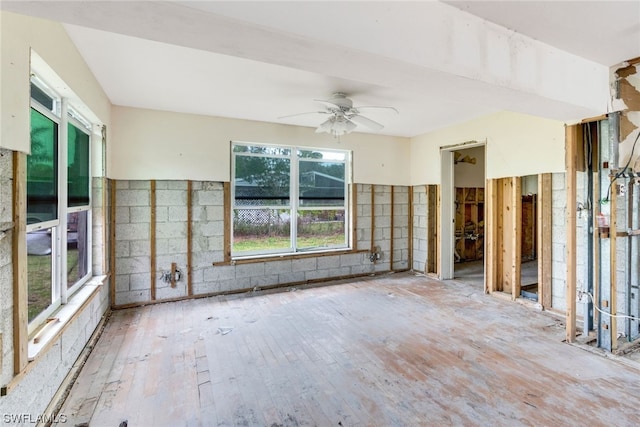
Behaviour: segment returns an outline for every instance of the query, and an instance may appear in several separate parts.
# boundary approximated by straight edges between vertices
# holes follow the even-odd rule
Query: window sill
[[[61,306],[57,311],[53,313],[51,318],[56,319],[47,323],[41,328],[29,339],[28,346],[28,359],[30,363],[53,342],[62,332],[66,327],[81,311],[83,307],[87,304],[103,285],[108,276],[95,276],[88,281],[69,299],[68,303]]]
[[[301,252],[297,253],[264,255],[240,257],[236,257],[226,261],[220,262],[214,262],[212,266],[223,266],[243,264],[277,261],[305,258],[318,257],[332,256],[349,254],[371,252],[368,250],[360,250],[344,248],[339,249],[318,251]]]

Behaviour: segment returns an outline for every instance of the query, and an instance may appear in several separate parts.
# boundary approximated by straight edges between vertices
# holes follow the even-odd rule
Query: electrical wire
[[[603,202],[608,202],[609,200],[611,187],[614,182],[625,173],[629,166],[633,157],[638,140],[640,137],[640,132],[639,132],[635,139],[629,158],[626,165],[625,164],[624,168],[614,175],[614,177],[610,182],[608,187],[607,194],[606,198],[601,201]]]
[[[585,292],[581,291],[580,290],[579,295],[584,294],[588,295],[592,303],[594,304],[593,307],[595,309],[600,313],[606,315],[607,315],[612,318],[627,318],[633,320],[640,320],[639,318],[633,316],[625,315],[620,315],[616,314],[616,315],[606,312],[600,309],[593,296],[590,292]]]

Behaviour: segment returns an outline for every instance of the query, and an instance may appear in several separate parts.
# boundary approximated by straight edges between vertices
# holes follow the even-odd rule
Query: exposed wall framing
[[[192,270],[193,264],[193,257],[192,253],[193,247],[193,212],[192,181],[188,179],[187,184],[187,229],[186,233],[187,243],[187,264],[186,268],[187,282],[187,295],[193,295],[193,274]]]
[[[224,262],[231,262],[231,190],[229,182],[223,182],[224,216]]]
[[[14,373],[19,374],[27,366],[28,360],[28,295],[27,242],[26,230],[27,218],[27,211],[26,202],[27,198],[26,177],[27,154],[19,152],[13,152],[13,221],[14,225],[12,246],[13,278],[13,290],[14,306],[13,315]]]
[[[552,307],[552,252],[551,248],[552,236],[552,174],[539,174],[538,180],[537,230],[538,283],[538,301],[545,310]]]
[[[576,309],[577,281],[576,251],[577,239],[576,235],[577,217],[577,179],[576,175],[578,164],[578,148],[583,142],[581,125],[574,125],[565,127],[566,165],[566,177],[565,181],[566,191],[566,231],[567,235],[566,250],[566,266],[567,270],[566,277],[566,338],[567,342],[574,342],[576,335]]]
[[[151,301],[156,299],[156,222],[156,181],[151,179],[150,186],[150,289]]]
[[[440,238],[439,227],[440,227],[438,215],[439,209],[439,197],[440,185],[426,185],[427,196],[427,246],[426,269],[425,273],[436,275],[439,275],[439,258]]]

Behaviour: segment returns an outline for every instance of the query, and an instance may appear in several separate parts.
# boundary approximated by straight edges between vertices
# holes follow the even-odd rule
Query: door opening
[[[483,286],[485,278],[484,263],[484,225],[485,207],[484,198],[485,176],[485,143],[472,141],[464,144],[442,148],[442,171],[440,208],[441,214],[440,228],[441,234],[441,267],[440,271],[442,279],[455,279]]]

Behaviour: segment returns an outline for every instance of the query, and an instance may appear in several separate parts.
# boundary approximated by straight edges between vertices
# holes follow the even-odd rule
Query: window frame
[[[231,260],[235,260],[268,257],[280,257],[284,255],[296,255],[314,253],[338,252],[352,249],[352,220],[353,216],[351,202],[351,170],[352,154],[350,150],[340,150],[336,149],[261,143],[238,141],[231,141],[231,156],[230,215],[229,219],[230,233]],[[269,158],[285,158],[289,160],[289,205],[258,205],[252,206],[240,205],[236,204],[236,160],[238,156]],[[289,247],[280,249],[234,252],[235,211],[238,209],[249,210],[288,210],[290,215]],[[299,165],[301,161],[324,163],[340,163],[344,165],[343,204],[339,206],[301,206]],[[299,213],[314,210],[340,210],[344,212],[344,245],[339,245],[327,247],[308,247],[300,248],[298,244],[298,227]],[[239,152],[235,151],[236,146],[273,148],[290,151],[288,155],[281,155]],[[344,157],[340,160],[307,158],[299,155],[304,151],[328,153],[334,153]]]
[[[67,99],[59,96],[37,75],[32,72],[30,83],[51,98],[53,108],[50,109],[30,96],[30,108],[43,115],[57,124],[57,138],[58,142],[56,163],[57,169],[57,218],[55,219],[26,225],[26,233],[44,230],[51,230],[52,275],[51,282],[51,288],[52,300],[50,305],[30,321],[27,326],[27,332],[29,336],[36,332],[47,319],[63,305],[67,304],[69,297],[82,288],[92,277],[92,186],[91,182],[92,172],[92,134],[91,123],[79,114],[76,109],[70,106]],[[68,127],[69,123],[88,136],[88,153],[87,163],[88,182],[88,203],[84,205],[68,207]],[[68,225],[67,214],[87,211],[86,223],[87,273],[69,288],[67,277],[68,245],[69,241],[67,230]]]

